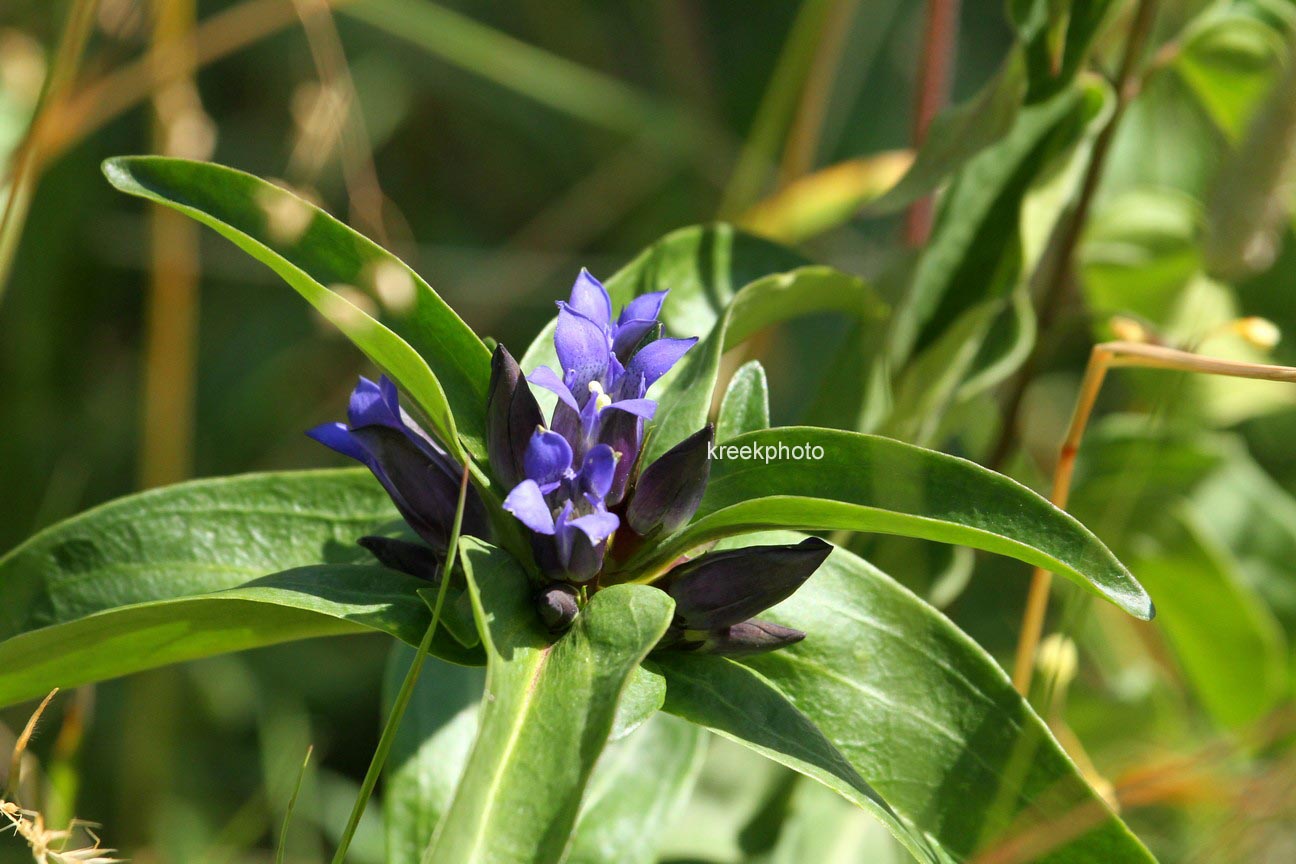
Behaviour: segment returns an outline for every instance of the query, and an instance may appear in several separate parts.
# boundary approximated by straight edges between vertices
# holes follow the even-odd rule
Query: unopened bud
[[[1145,325],[1137,320],[1126,316],[1117,315],[1111,317],[1108,323],[1115,336],[1122,341],[1140,343],[1146,343],[1154,341]]]
[[[714,425],[708,424],[705,428],[681,441],[646,468],[638,480],[626,514],[629,525],[637,534],[646,535],[660,528],[669,534],[683,526],[693,516],[701,502],[710,474],[709,448],[714,440]]]
[[[1252,346],[1265,350],[1273,349],[1279,342],[1281,338],[1281,332],[1278,326],[1272,321],[1263,317],[1251,316],[1236,320],[1232,325],[1232,329],[1242,338]]]
[[[1042,640],[1037,651],[1036,663],[1042,678],[1051,682],[1055,690],[1059,692],[1066,690],[1074,679],[1077,671],[1078,663],[1078,656],[1075,644],[1071,639],[1059,633],[1049,635]]]
[[[801,641],[807,636],[804,632],[769,622],[753,619],[713,632],[698,650],[698,652],[726,656],[742,656],[764,653],[780,649]]]
[[[438,579],[442,558],[431,548],[422,544],[391,538],[376,536],[366,536],[357,540],[358,544],[370,552],[384,567],[432,582]]]
[[[810,537],[798,544],[745,547],[741,549],[708,553],[675,569],[668,592],[676,602],[676,617],[687,628],[708,631],[737,625],[792,595],[818,568],[832,551],[833,546],[818,538]]]
[[[579,612],[579,607],[576,589],[565,583],[553,583],[540,590],[536,597],[536,608],[547,629],[552,633],[562,632],[569,628]]]
[[[489,460],[492,468],[506,489],[514,487],[525,478],[524,459],[527,445],[536,428],[542,424],[542,416],[537,402],[513,357],[502,345],[497,345],[492,357],[487,409],[487,444]]]

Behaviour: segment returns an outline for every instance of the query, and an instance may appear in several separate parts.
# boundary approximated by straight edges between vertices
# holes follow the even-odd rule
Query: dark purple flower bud
[[[732,627],[791,596],[815,571],[830,554],[833,547],[822,539],[810,537],[797,544],[758,546],[706,554],[675,568],[668,592],[676,601],[676,618],[689,630],[713,630]]]
[[[432,582],[438,581],[443,557],[427,546],[402,540],[378,536],[366,536],[357,540],[358,544],[370,552],[384,567]]]
[[[528,443],[534,430],[543,423],[539,406],[515,360],[503,345],[497,345],[492,358],[492,367],[487,410],[487,446],[490,463],[496,475],[505,487],[510,489],[525,478],[523,459]]]
[[[807,636],[804,632],[765,621],[754,619],[711,632],[696,652],[727,656],[742,656],[764,653],[780,649],[801,641]]]
[[[384,376],[377,384],[362,377],[351,397],[347,423],[326,423],[307,431],[309,436],[342,454],[365,464],[382,484],[403,518],[435,550],[444,550],[448,543],[458,499],[461,469],[401,407],[395,384]],[[462,534],[483,537],[488,536],[488,522],[481,500],[471,489],[465,505]]]
[[[645,536],[660,528],[670,534],[688,522],[700,504],[710,473],[709,449],[714,440],[714,425],[709,425],[683,440],[660,457],[644,470],[638,480],[626,514],[629,525],[637,533]]]
[[[579,612],[576,589],[565,583],[552,583],[541,589],[536,596],[536,608],[547,629],[552,633],[562,632],[569,628]]]

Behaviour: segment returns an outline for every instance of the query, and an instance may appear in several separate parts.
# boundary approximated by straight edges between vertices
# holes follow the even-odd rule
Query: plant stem
[[[954,64],[957,38],[960,0],[928,0],[926,22],[918,71],[913,138],[915,152],[922,146],[932,121],[948,100],[951,75]],[[930,195],[913,203],[905,215],[905,242],[911,247],[919,246],[926,242],[931,230],[933,217],[933,201]]]
[[[1296,368],[1292,367],[1249,363],[1202,356],[1190,352],[1158,345],[1120,341],[1097,344],[1092,350],[1069,427],[1060,449],[1053,477],[1051,501],[1060,508],[1065,508],[1068,502],[1074,468],[1082,438],[1108,370],[1112,368],[1131,367],[1158,369],[1289,383],[1296,383]],[[1014,685],[1023,696],[1029,691],[1037,648],[1042,634],[1051,581],[1051,572],[1038,568],[1033,572],[1015,658],[1013,677]]]
[[[187,217],[159,204],[150,208],[151,285],[148,299],[144,358],[142,424],[139,463],[140,486],[149,488],[183,480],[190,472],[193,450],[196,348],[198,324],[199,225]],[[193,77],[168,78],[168,69],[161,63],[155,66],[153,142],[156,151],[164,155],[203,158],[210,153],[202,134],[183,136],[181,129],[202,127],[203,112]],[[192,69],[195,50],[196,3],[192,0],[168,0],[156,3],[151,56],[173,56]]]
[[[438,624],[446,595],[457,550],[469,481],[470,465],[466,463],[463,472],[455,516],[430,622],[394,702],[349,818],[340,839],[338,847],[331,864],[342,864],[386,761],[425,660],[428,655]]]
[[[1139,0],[1115,81],[1116,104],[1110,119],[1095,139],[1091,156],[1074,209],[1063,219],[1039,265],[1035,283],[1044,286],[1045,293],[1038,307],[1037,340],[1031,353],[1012,382],[1005,404],[1003,422],[998,439],[985,464],[996,471],[1007,458],[1015,444],[1018,421],[1026,389],[1036,372],[1059,311],[1070,290],[1073,280],[1073,257],[1102,177],[1113,139],[1127,109],[1140,88],[1141,81],[1135,75],[1157,14],[1157,0]]]

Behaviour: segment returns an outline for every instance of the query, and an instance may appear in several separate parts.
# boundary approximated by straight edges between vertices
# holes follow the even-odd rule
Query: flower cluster
[[[621,517],[611,509],[625,502],[642,443],[645,422],[654,416],[658,403],[645,397],[649,387],[667,372],[698,340],[663,338],[658,317],[666,292],[642,295],[629,303],[614,322],[607,290],[586,271],[581,271],[567,303],[560,302],[553,345],[563,374],[544,366],[535,371],[529,381],[554,393],[557,399],[550,424],[501,428],[494,424],[487,434],[501,436],[500,449],[519,450],[518,433],[527,433],[518,474],[516,459],[506,462],[505,482],[515,484],[502,505],[536,535],[535,552],[541,568],[551,576],[575,583],[587,583],[600,572],[609,540],[621,525]],[[527,397],[516,391],[527,389],[506,350],[495,352],[496,382],[512,380],[514,392],[508,395],[510,407]]]
[[[624,564],[630,550],[681,528],[698,510],[709,478],[714,429],[708,424],[644,467],[640,464],[646,422],[653,419],[659,405],[646,394],[698,340],[663,337],[659,315],[667,292],[640,295],[614,318],[608,291],[586,271],[581,271],[567,302],[560,302],[554,344],[561,372],[542,366],[528,380],[557,396],[548,424],[520,366],[502,345],[494,350],[487,407],[487,448],[492,474],[509,490],[501,507],[526,527],[542,584],[536,596],[537,612],[552,632],[564,631],[579,613],[581,598],[596,590],[609,552]],[[347,423],[329,423],[310,430],[310,437],[366,465],[382,484],[422,544],[375,536],[359,541],[387,567],[432,580],[444,556],[458,499],[462,468],[401,408],[395,385],[385,377],[377,383],[362,378],[352,395]],[[800,641],[804,633],[752,617],[791,595],[824,561],[832,547],[815,537],[798,543],[709,552],[678,564],[656,584],[676,601],[676,618],[659,648],[734,655],[773,650]],[[470,490],[462,528],[463,534],[490,537],[483,501]]]

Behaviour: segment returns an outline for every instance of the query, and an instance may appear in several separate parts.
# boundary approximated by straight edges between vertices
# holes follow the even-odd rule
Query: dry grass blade
[[[14,798],[19,784],[23,756],[40,720],[53,698],[58,692],[57,688],[50,692],[35,710],[15,744],[11,760],[11,769],[5,794],[0,800],[0,815],[9,825],[0,826],[0,830],[11,830],[27,844],[36,864],[114,864],[123,860],[112,857],[115,850],[103,848],[93,830],[97,825],[73,818],[63,830],[49,828],[41,811],[23,808]],[[90,845],[68,848],[79,835],[87,837]]]

